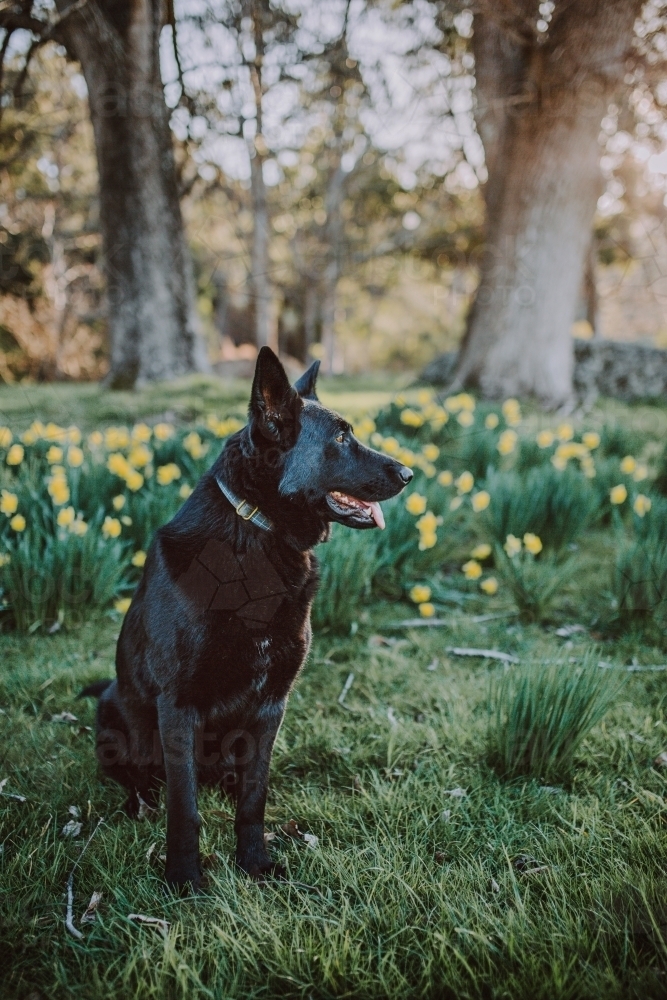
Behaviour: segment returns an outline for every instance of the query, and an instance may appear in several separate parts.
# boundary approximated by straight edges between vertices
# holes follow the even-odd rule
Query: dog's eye
[[[337,434],[335,439],[337,443],[343,443],[345,439],[345,432],[342,431]]]

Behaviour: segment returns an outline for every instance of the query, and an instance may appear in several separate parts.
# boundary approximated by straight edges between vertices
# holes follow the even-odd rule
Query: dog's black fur
[[[105,773],[128,789],[127,812],[133,816],[156,803],[161,781],[167,784],[167,882],[176,887],[201,884],[197,783],[217,784],[236,797],[237,864],[257,879],[276,870],[264,846],[264,816],[270,757],[291,687],[307,655],[311,638],[310,609],[317,583],[317,566],[311,548],[328,537],[332,519],[361,529],[375,525],[364,511],[344,509],[328,495],[333,489],[365,501],[385,500],[399,492],[412,476],[411,470],[359,443],[345,420],[320,404],[315,395],[316,362],[292,388],[277,357],[266,347],[259,352],[250,403],[248,426],[234,435],[173,520],[156,533],[141,580],[121,629],[116,656],[117,680],[93,684],[81,694],[99,696],[97,723],[98,758]],[[218,487],[216,477],[240,498],[248,501],[274,522],[269,532],[240,516]]]

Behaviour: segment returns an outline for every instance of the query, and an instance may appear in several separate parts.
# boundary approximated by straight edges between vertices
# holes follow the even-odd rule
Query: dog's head
[[[281,498],[306,505],[325,521],[337,521],[350,527],[361,529],[385,526],[379,502],[397,495],[412,478],[412,470],[391,458],[365,446],[355,437],[349,423],[337,413],[323,406],[316,397],[315,386],[320,362],[315,362],[292,387],[278,358],[268,347],[263,347],[258,355],[249,408],[251,437],[259,449],[278,450],[280,457],[278,490]]]

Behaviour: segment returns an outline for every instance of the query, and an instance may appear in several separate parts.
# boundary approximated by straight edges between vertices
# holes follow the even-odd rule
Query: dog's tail
[[[94,682],[80,691],[77,698],[92,697],[99,698],[103,693],[113,682],[111,679],[107,679]]]

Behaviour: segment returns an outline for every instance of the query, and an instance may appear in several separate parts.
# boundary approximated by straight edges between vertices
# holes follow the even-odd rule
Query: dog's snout
[[[399,477],[405,486],[412,480],[414,474],[412,469],[406,466],[401,466],[398,471]]]

